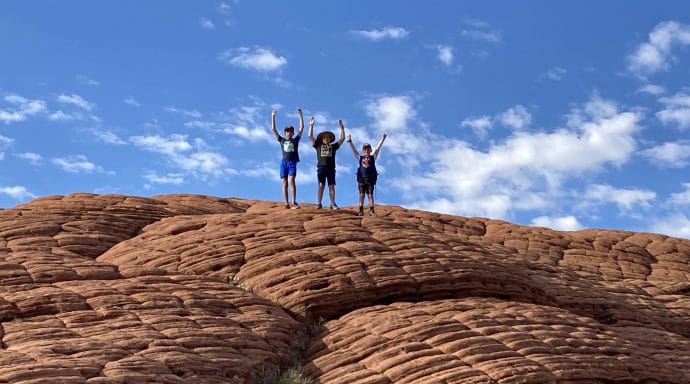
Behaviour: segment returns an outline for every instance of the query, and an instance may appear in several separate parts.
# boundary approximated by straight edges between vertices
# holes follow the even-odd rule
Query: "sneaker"
[[[284,207],[286,209],[290,209],[290,205],[289,204],[285,204]]]
[[[339,209],[338,205],[336,203],[332,203],[330,206],[330,209],[335,210]]]
[[[291,209],[299,209],[300,207],[300,205],[296,202],[294,202],[291,207]]]
[[[318,204],[317,204],[315,208],[317,209],[321,209],[322,208],[322,204],[320,203]]]
[[[370,209],[368,214],[370,215],[368,216],[376,216],[376,214],[374,210],[372,209]]]
[[[357,214],[357,216],[364,216],[364,213],[362,209],[360,209]]]

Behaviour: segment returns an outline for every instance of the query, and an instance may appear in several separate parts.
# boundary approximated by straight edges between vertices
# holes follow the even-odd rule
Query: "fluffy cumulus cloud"
[[[639,129],[640,113],[632,111],[619,111],[616,104],[595,96],[582,107],[574,109],[569,115],[568,126],[549,132],[531,133],[518,130],[503,142],[494,144],[485,151],[474,149],[469,143],[451,138],[440,140],[426,140],[421,144],[425,147],[424,152],[428,156],[426,169],[410,168],[414,175],[404,175],[398,184],[403,193],[404,198],[419,208],[456,214],[495,217],[505,217],[515,209],[549,208],[550,199],[559,194],[564,180],[578,177],[587,172],[598,172],[608,165],[622,165],[634,154],[636,147],[635,135]],[[633,202],[642,203],[648,200],[650,196],[644,193]],[[616,202],[624,206],[632,205],[623,199]],[[405,115],[414,116],[414,111],[409,111]],[[538,196],[529,200],[524,196]]]
[[[32,164],[37,165],[41,162],[43,158],[40,154],[29,152],[23,152],[25,153],[20,153],[16,155],[19,158],[23,160],[27,161]]]
[[[149,172],[144,175],[145,179],[150,183],[155,184],[180,185],[184,183],[185,181],[184,175],[180,173],[169,173],[165,175],[159,175],[154,172]]]
[[[201,18],[199,21],[200,26],[205,29],[211,29],[211,30],[216,28],[215,24],[209,19],[207,18]]]
[[[219,176],[235,174],[236,172],[228,167],[229,161],[225,156],[208,148],[208,146],[202,139],[196,139],[189,142],[187,135],[173,134],[167,137],[163,137],[158,135],[146,136],[134,136],[129,139],[130,142],[141,149],[163,155],[172,165],[182,172],[204,178],[210,176]]]
[[[498,120],[505,126],[511,128],[515,130],[522,130],[529,126],[532,121],[532,117],[528,110],[522,105],[518,105],[510,108],[498,116]]]
[[[685,214],[679,213],[674,214],[662,219],[658,219],[653,222],[650,228],[650,232],[656,232],[661,233],[675,237],[685,238],[690,239],[690,219]]]
[[[36,198],[36,195],[30,192],[23,186],[0,186],[0,193],[8,196],[14,199],[21,201],[28,199]]]
[[[115,133],[108,130],[92,128],[88,130],[96,139],[97,141],[102,142],[107,144],[118,145],[124,145],[128,143],[121,138]]]
[[[454,61],[454,57],[453,48],[449,46],[443,46],[443,45],[437,47],[437,57],[441,62],[447,66],[448,66],[452,65]]]
[[[639,189],[623,189],[617,188],[604,184],[589,185],[584,197],[591,203],[601,203],[603,204],[612,203],[618,206],[621,211],[629,211],[636,206],[647,208],[651,207],[651,203],[656,197],[656,193],[652,191]]]
[[[406,156],[407,161],[414,161],[413,159],[429,151],[425,146],[428,141],[431,141],[425,127],[415,121],[415,126],[409,126],[416,118],[417,114],[414,108],[412,98],[408,96],[383,96],[369,101],[366,106],[366,112],[374,121],[374,125],[377,135],[387,132],[391,136],[386,142],[387,149],[394,153]]]
[[[672,96],[659,98],[659,101],[665,108],[656,113],[657,118],[665,125],[673,125],[682,130],[684,130],[690,127],[690,95],[686,91],[682,91]]]
[[[406,37],[410,34],[406,29],[398,27],[386,27],[381,29],[367,30],[352,30],[350,31],[353,35],[367,39],[373,41],[378,41],[386,39],[401,39]]]
[[[541,80],[546,79],[554,81],[558,81],[562,80],[567,71],[566,69],[557,66],[552,68],[551,68],[547,71],[546,72],[539,75],[538,80]]]
[[[226,51],[220,55],[219,59],[231,65],[241,68],[255,70],[261,72],[268,72],[279,71],[287,65],[287,59],[266,48],[258,47],[252,48],[242,47],[240,48]]]
[[[75,94],[69,95],[62,94],[57,97],[57,102],[64,104],[72,105],[87,111],[91,111],[94,107],[94,105],[86,100],[80,96]]]
[[[74,155],[66,157],[52,159],[52,163],[58,166],[63,170],[70,173],[86,173],[88,174],[96,172],[104,172],[103,168],[99,166],[88,160],[86,156],[82,155]]]
[[[662,86],[654,84],[646,84],[642,86],[635,92],[638,93],[644,93],[649,94],[654,96],[658,96],[665,93],[666,89]]]
[[[0,122],[4,122],[6,124],[20,122],[27,120],[29,117],[45,113],[47,109],[45,101],[41,100],[33,100],[17,95],[9,95],[4,97],[4,101],[10,106],[4,107],[0,107]]]
[[[687,166],[690,159],[690,141],[678,141],[676,142],[666,142],[645,150],[641,152],[641,155],[656,164],[666,168],[683,168]]]
[[[229,112],[229,116],[227,116],[227,120],[223,125],[223,131],[240,139],[252,142],[268,142],[273,143],[275,139],[268,129],[267,125],[270,117],[265,114],[266,106],[258,100],[252,105],[233,107]],[[281,120],[283,120],[287,117],[281,115],[277,118],[278,130],[281,131],[281,125],[293,125],[295,129],[299,129],[297,119],[281,124]]]
[[[576,217],[568,215],[569,216],[556,216],[552,217],[548,216],[540,216],[535,218],[531,220],[531,225],[536,226],[540,226],[550,228],[557,230],[563,230],[567,231],[583,229],[583,225],[578,221]]]
[[[673,21],[665,21],[655,26],[650,34],[647,42],[641,44],[628,58],[628,69],[632,72],[642,76],[654,73],[669,68],[672,55],[672,49],[677,46],[685,46],[690,45],[690,25],[680,23]]]
[[[479,117],[470,117],[463,120],[460,125],[462,127],[468,127],[472,129],[477,137],[481,139],[485,139],[488,135],[488,131],[493,127],[492,117],[484,115]]]
[[[690,183],[683,183],[685,190],[679,193],[672,193],[670,196],[669,202],[674,205],[681,206],[690,206]]]

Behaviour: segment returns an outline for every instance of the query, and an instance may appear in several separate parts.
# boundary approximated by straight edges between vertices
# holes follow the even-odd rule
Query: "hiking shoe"
[[[320,203],[318,204],[317,204],[315,208],[317,209],[321,209],[322,208],[322,204]]]
[[[300,205],[296,202],[294,202],[291,207],[291,209],[299,209],[300,207]]]
[[[370,209],[368,214],[370,215],[368,216],[376,216],[376,214],[374,210],[372,209]]]
[[[332,203],[330,206],[330,209],[335,210],[339,209],[338,205],[336,203]]]
[[[285,204],[284,207],[286,209],[290,209],[290,205],[289,204]]]
[[[357,216],[364,216],[364,213],[362,209],[360,209],[357,214]]]

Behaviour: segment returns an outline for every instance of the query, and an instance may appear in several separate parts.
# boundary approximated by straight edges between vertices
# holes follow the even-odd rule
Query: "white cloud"
[[[676,142],[667,142],[648,149],[641,152],[641,155],[655,163],[665,167],[674,168],[682,168],[688,165],[688,160],[690,160],[690,141],[678,141]]]
[[[505,126],[509,127],[515,130],[521,130],[525,128],[530,125],[532,121],[532,117],[525,107],[521,105],[517,105],[510,108],[498,116],[498,120]]]
[[[485,139],[488,135],[488,131],[492,128],[493,125],[491,117],[484,115],[479,117],[470,117],[463,120],[460,125],[462,127],[470,127],[474,131],[475,135],[481,139]]]
[[[449,46],[438,46],[437,48],[438,52],[437,54],[437,58],[447,66],[449,66],[453,64],[454,60],[453,48]]]
[[[92,128],[88,131],[97,138],[97,140],[107,144],[120,145],[124,145],[128,143],[122,139],[116,134],[111,131]]]
[[[379,41],[385,39],[400,39],[404,38],[409,35],[409,31],[403,28],[397,27],[384,27],[386,28],[375,30],[351,30],[350,33],[357,36],[373,41]]]
[[[250,128],[245,126],[237,125],[229,126],[224,129],[225,132],[233,135],[238,136],[243,139],[253,142],[262,141],[274,141],[273,136],[267,132],[265,128],[258,127]]]
[[[101,85],[101,83],[86,76],[82,75],[77,75],[76,78],[78,81],[84,84],[91,86],[97,86]]]
[[[551,68],[546,72],[542,74],[540,74],[538,78],[539,80],[544,79],[548,79],[554,81],[560,81],[567,72],[567,70],[563,68],[557,66],[552,68]]]
[[[0,120],[6,124],[25,121],[28,117],[43,113],[47,110],[46,103],[42,100],[33,100],[17,95],[9,95],[4,97],[5,101],[14,107],[10,109],[0,109]]]
[[[636,205],[643,207],[651,207],[650,201],[656,199],[656,193],[652,191],[639,189],[620,189],[604,184],[590,185],[585,193],[585,199],[592,203],[613,203],[617,205],[621,211],[629,211]]]
[[[136,136],[130,137],[129,141],[136,146],[145,150],[171,156],[177,155],[178,153],[190,151],[194,148],[187,140],[187,135],[173,134],[166,138],[158,135],[152,136]]]
[[[646,84],[638,89],[635,93],[645,93],[650,94],[656,96],[658,96],[662,94],[666,91],[664,87],[662,86],[651,84]]]
[[[649,35],[649,40],[638,47],[636,51],[627,58],[628,62],[628,68],[631,72],[641,75],[651,74],[659,71],[669,69],[672,56],[672,48],[677,45],[683,46],[690,45],[690,25],[680,23],[673,21],[666,21],[656,25]]]
[[[426,154],[427,150],[425,147],[426,136],[426,132],[423,126],[417,126],[413,129],[407,125],[416,117],[416,112],[413,106],[411,97],[405,96],[385,96],[374,100],[370,100],[366,106],[366,111],[369,116],[375,120],[374,125],[377,130],[377,135],[385,132],[390,135],[386,142],[387,149],[394,153],[406,155],[418,156]]]
[[[56,158],[52,159],[53,164],[58,166],[67,172],[74,173],[83,173],[104,172],[103,169],[90,161],[83,155],[74,155],[61,158]]]
[[[269,121],[270,117],[265,114],[266,108],[262,102],[255,100],[253,105],[235,107],[230,110],[230,116],[227,117],[229,121],[223,124],[223,132],[239,137],[239,138],[253,142],[263,141],[269,143],[274,143],[275,139],[269,129],[270,125]],[[299,128],[296,120],[290,123],[297,129]]]
[[[0,193],[7,195],[14,199],[22,201],[28,198],[35,198],[36,195],[28,191],[25,187],[21,186],[14,186],[10,187],[0,187]]]
[[[181,170],[189,173],[203,177],[208,175],[217,176],[235,174],[235,171],[227,167],[229,161],[224,155],[209,150],[203,140],[199,139],[195,139],[193,144],[188,141],[186,135],[173,134],[168,137],[154,136],[135,136],[130,138],[130,142],[141,149],[164,155],[172,164]]]
[[[162,176],[152,172],[147,174],[143,176],[151,183],[154,184],[160,184],[179,185],[184,184],[185,180],[183,174],[177,173],[169,173],[166,175]]]
[[[199,22],[201,27],[205,29],[215,29],[216,27],[215,25],[210,19],[206,18],[201,18]]]
[[[658,219],[654,221],[650,227],[650,231],[664,234],[675,237],[690,239],[690,219],[682,213],[677,213],[663,219]]]
[[[556,217],[542,216],[536,217],[531,221],[531,225],[544,227],[551,228],[556,230],[569,231],[579,230],[583,228],[583,225],[578,221],[576,217],[568,215],[570,216],[554,216]]]
[[[14,143],[14,139],[1,135],[0,136],[0,148],[9,146],[10,145]]]
[[[57,97],[57,101],[63,104],[73,105],[86,111],[90,111],[94,108],[94,104],[87,101],[80,96],[75,94],[69,95],[62,94]]]
[[[25,153],[20,153],[16,155],[19,158],[27,161],[34,165],[38,164],[42,161],[42,157],[40,154],[29,152],[23,152]]]
[[[549,132],[530,133],[518,131],[502,143],[495,144],[486,151],[474,150],[469,143],[453,139],[422,139],[418,156],[428,156],[426,170],[407,165],[410,174],[401,176],[398,185],[405,199],[420,207],[454,214],[504,217],[514,209],[528,209],[535,204],[524,201],[524,197],[532,195],[540,196],[538,204],[548,207],[549,199],[562,198],[560,190],[564,178],[579,177],[584,173],[600,171],[605,165],[621,165],[631,157],[636,148],[635,135],[639,129],[638,123],[642,117],[638,112],[619,112],[616,104],[594,97],[581,109],[574,109],[569,116],[569,126]]]
[[[685,191],[678,193],[672,193],[670,197],[669,202],[675,205],[685,206],[686,205],[690,205],[690,183],[684,183]]]
[[[656,113],[657,118],[665,125],[675,124],[679,128],[683,130],[690,127],[690,95],[682,91],[673,96],[660,98],[659,100],[666,108]]]
[[[246,47],[242,47],[237,49],[227,51],[221,54],[219,59],[239,68],[255,70],[261,72],[269,72],[278,71],[287,65],[287,60],[282,56],[278,55],[270,50],[265,48],[255,48],[251,49]]]
[[[502,39],[501,33],[495,30],[485,28],[483,29],[463,30],[461,33],[462,36],[472,40],[483,42],[496,43],[500,42]]]
[[[134,97],[130,96],[129,96],[123,100],[126,104],[136,107],[140,107],[141,105]]]
[[[175,113],[190,117],[196,119],[198,119],[202,117],[202,115],[199,111],[195,110],[190,110],[177,108],[174,106],[169,106],[165,108],[165,112]]]

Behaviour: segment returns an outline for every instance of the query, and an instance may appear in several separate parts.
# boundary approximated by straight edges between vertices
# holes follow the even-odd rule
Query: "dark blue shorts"
[[[333,168],[321,167],[317,167],[317,175],[318,183],[321,184],[325,183],[327,181],[328,185],[334,185],[336,184],[335,173],[335,169]]]
[[[292,176],[296,176],[297,162],[288,160],[283,160],[281,161],[280,170],[280,178],[287,178],[288,175]]]

